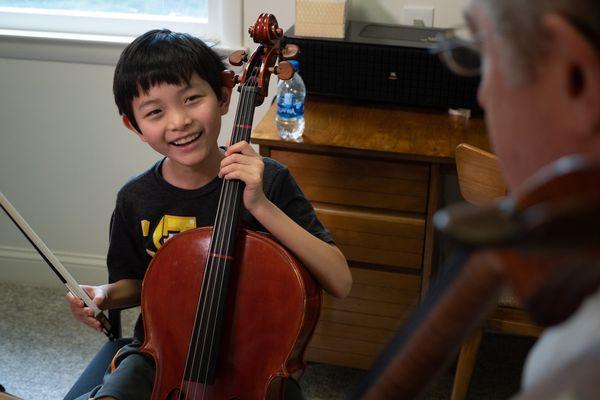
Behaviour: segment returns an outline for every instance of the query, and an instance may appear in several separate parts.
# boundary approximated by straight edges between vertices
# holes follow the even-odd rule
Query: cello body
[[[268,236],[243,229],[238,238],[227,300],[224,331],[214,385],[183,381],[183,375],[206,263],[212,228],[199,228],[181,233],[167,242],[156,254],[145,276],[142,292],[142,313],[144,318],[145,332],[145,341],[141,350],[153,355],[157,368],[152,399],[178,399],[181,388],[185,388],[184,399],[247,399],[282,398],[284,379],[303,370],[303,354],[318,319],[322,292],[312,277],[291,254]]]

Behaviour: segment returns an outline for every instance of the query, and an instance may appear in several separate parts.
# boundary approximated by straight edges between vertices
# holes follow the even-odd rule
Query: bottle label
[[[284,118],[296,118],[304,116],[304,101],[293,100],[293,93],[286,93],[279,96],[277,106],[277,113],[279,117]]]

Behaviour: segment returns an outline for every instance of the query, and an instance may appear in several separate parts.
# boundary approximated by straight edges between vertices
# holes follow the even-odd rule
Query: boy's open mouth
[[[202,134],[202,132],[197,132],[190,135],[172,142],[169,143],[175,146],[184,146],[189,144],[197,140]]]

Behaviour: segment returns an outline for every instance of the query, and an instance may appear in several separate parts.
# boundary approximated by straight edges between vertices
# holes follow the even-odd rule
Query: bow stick
[[[30,242],[44,260],[72,294],[82,299],[87,307],[91,308],[94,312],[94,316],[101,324],[103,333],[112,341],[116,340],[116,336],[107,317],[98,307],[89,296],[79,285],[74,278],[30,226],[4,195],[0,191],[0,205],[9,217]]]

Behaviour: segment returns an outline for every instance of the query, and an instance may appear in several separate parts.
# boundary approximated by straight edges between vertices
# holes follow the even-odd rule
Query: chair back
[[[493,154],[468,144],[463,143],[458,145],[455,151],[455,155],[459,186],[461,194],[464,198],[468,202],[478,206],[494,200],[507,194],[507,187],[501,171],[497,157]]]
[[[466,201],[477,206],[493,201],[507,194],[507,188],[499,164],[498,159],[494,154],[465,143],[460,143],[455,150],[455,155],[459,185],[461,194]],[[520,303],[516,297],[510,289],[504,288],[498,300],[498,305],[516,308],[520,308]]]

